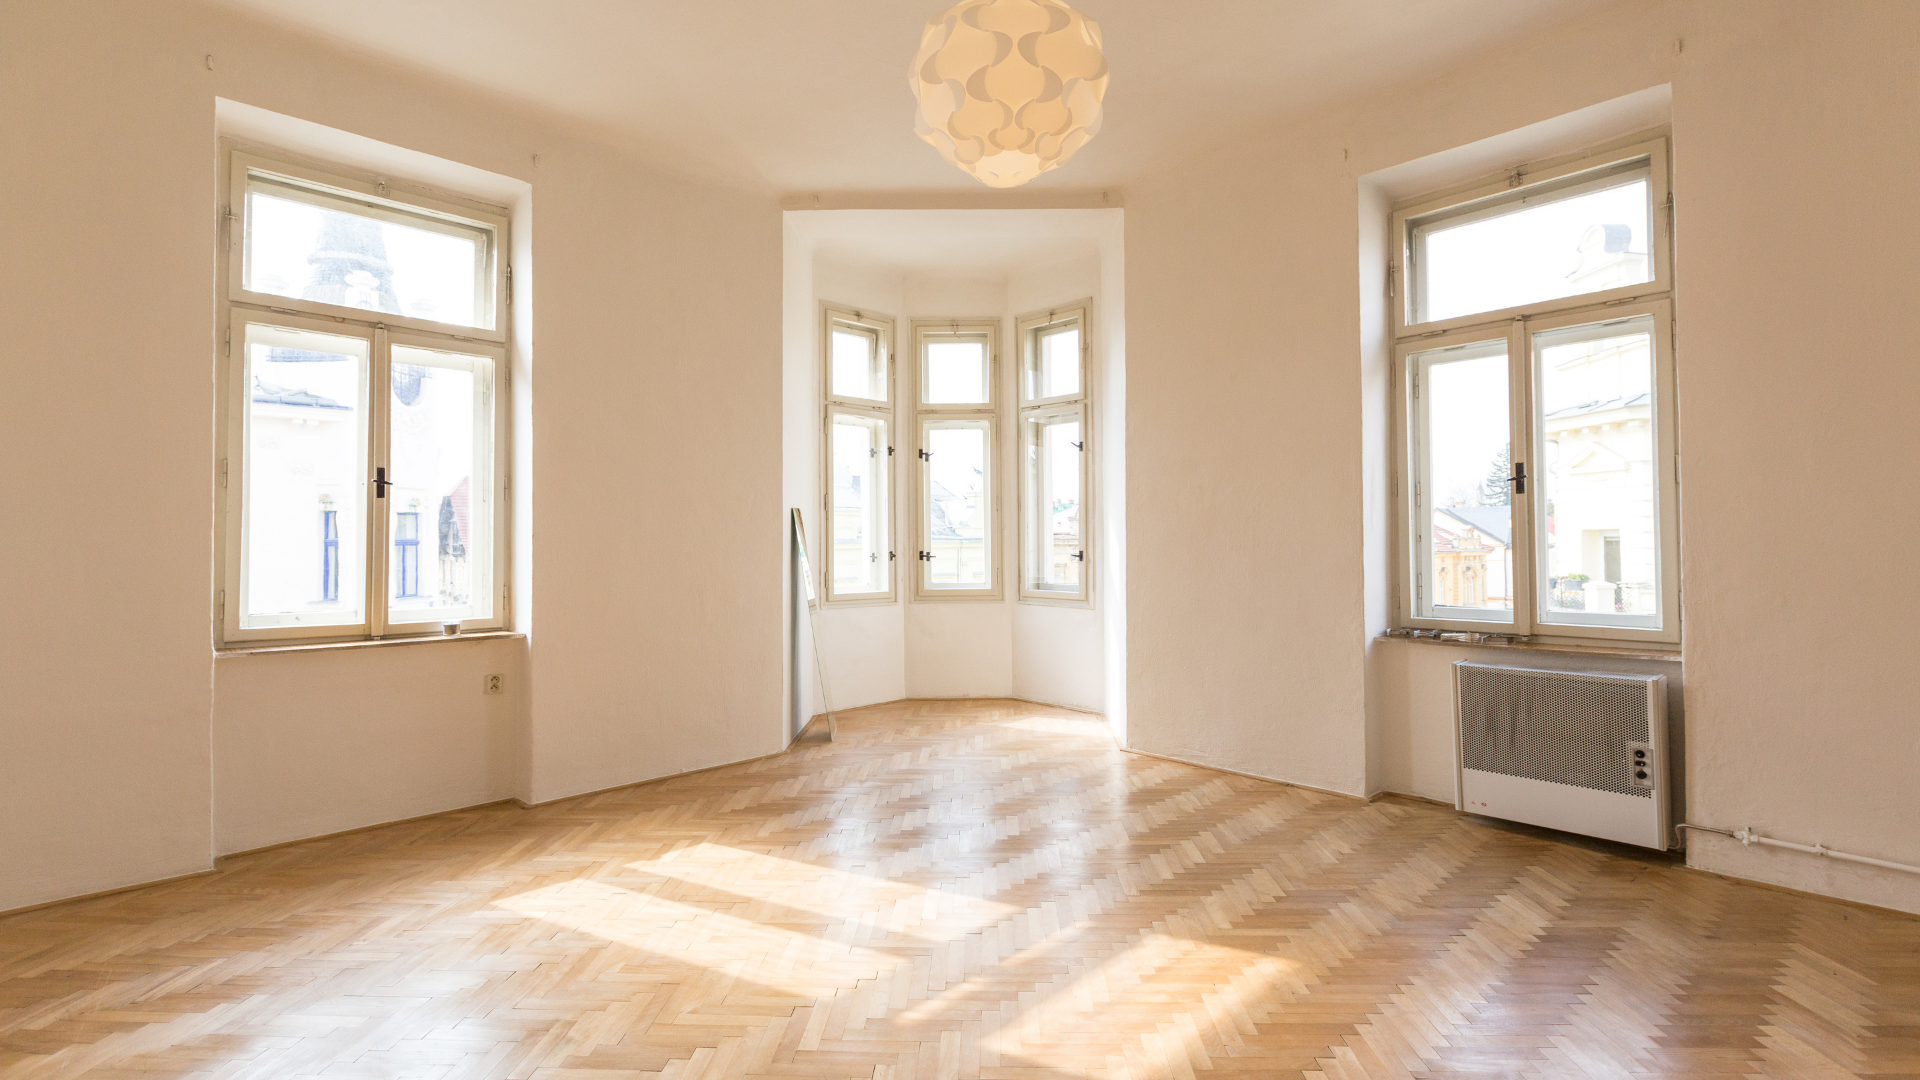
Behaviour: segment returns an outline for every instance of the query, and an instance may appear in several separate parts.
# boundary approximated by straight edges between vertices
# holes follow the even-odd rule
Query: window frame
[[[508,341],[511,302],[508,215],[504,209],[455,198],[429,188],[361,175],[342,168],[316,165],[254,149],[230,148],[222,201],[225,287],[222,293],[227,302],[280,311],[313,314],[356,322],[379,321],[387,326],[498,343]],[[246,195],[253,174],[308,197],[295,199],[322,204],[328,200],[353,204],[370,217],[434,230],[435,224],[482,230],[491,238],[478,273],[485,277],[486,315],[482,325],[472,326],[330,304],[244,288],[247,228]]]
[[[915,319],[910,329],[915,355],[913,392],[915,519],[911,594],[915,602],[998,601],[1004,599],[1004,537],[1000,450],[1000,319],[992,317]],[[932,554],[932,504],[928,433],[933,427],[980,423],[985,422],[985,475],[987,523],[982,533],[988,546],[987,585],[977,589],[935,588],[928,583],[929,562],[921,556]],[[926,369],[925,350],[930,338],[958,333],[985,335],[988,348],[986,403],[922,405],[923,390],[920,384]]]
[[[1512,170],[1529,181],[1515,190],[1504,179],[1473,185],[1439,197],[1425,196],[1395,211],[1392,222],[1401,266],[1407,265],[1408,221],[1485,199],[1490,192],[1527,191],[1533,182],[1549,184],[1645,156],[1651,162],[1650,189],[1655,280],[1649,283],[1492,311],[1434,323],[1405,325],[1411,287],[1391,302],[1394,337],[1391,364],[1393,435],[1391,490],[1395,514],[1394,545],[1395,625],[1400,628],[1509,635],[1546,643],[1616,647],[1626,644],[1678,646],[1682,632],[1679,504],[1680,436],[1677,423],[1675,360],[1676,317],[1671,292],[1671,223],[1665,135],[1650,139],[1642,135],[1611,148],[1586,153],[1552,168]],[[1545,514],[1534,511],[1544,457],[1544,434],[1536,420],[1539,397],[1535,335],[1566,328],[1627,322],[1651,319],[1653,476],[1657,514],[1661,619],[1658,627],[1608,626],[1549,619],[1542,608],[1547,571]],[[1509,552],[1515,596],[1511,622],[1425,615],[1423,575],[1431,528],[1423,418],[1416,380],[1436,353],[1499,340],[1506,345],[1511,461],[1527,467],[1527,492],[1513,494]]]
[[[1393,335],[1396,341],[1415,335],[1432,335],[1462,328],[1561,311],[1573,306],[1597,306],[1672,293],[1671,191],[1668,168],[1668,138],[1639,136],[1633,140],[1538,164],[1522,166],[1463,188],[1421,197],[1394,210],[1391,225],[1393,249],[1387,275]],[[1611,171],[1646,158],[1649,187],[1649,243],[1655,273],[1649,282],[1426,322],[1413,322],[1420,281],[1413,237],[1416,228],[1435,220],[1467,220],[1492,214],[1508,203],[1527,198],[1529,194],[1559,194],[1572,187],[1606,178]]]
[[[491,550],[484,566],[489,615],[459,619],[462,632],[498,630],[511,625],[510,437],[511,369],[507,340],[511,332],[510,272],[505,253],[511,250],[505,210],[461,203],[463,216],[485,218],[490,230],[489,268],[495,329],[485,330],[247,291],[240,288],[245,228],[244,202],[235,210],[232,192],[245,190],[248,173],[263,170],[333,190],[384,190],[383,203],[441,208],[453,205],[441,194],[286,157],[221,140],[230,165],[221,171],[222,242],[229,256],[218,264],[223,280],[216,291],[223,333],[215,352],[220,402],[216,415],[214,648],[218,650],[255,646],[442,637],[445,614],[414,622],[390,612],[391,509],[370,483],[376,468],[389,467],[391,356],[395,344],[485,359],[491,371],[476,399],[484,399],[486,415],[476,414],[476,435],[483,426],[490,439],[489,476],[484,487],[475,476],[471,496],[491,521]],[[357,538],[339,537],[341,571],[351,542],[361,545],[363,618],[351,624],[242,627],[246,595],[243,500],[247,482],[246,429],[251,393],[244,356],[248,324],[365,340],[368,372],[362,389],[367,429],[360,448],[362,533]]]
[[[846,305],[825,303],[821,304],[820,364],[821,394],[821,550],[815,564],[822,579],[816,591],[823,606],[844,607],[895,603],[899,597],[898,520],[894,463],[898,457],[898,369],[894,318]],[[884,525],[880,532],[889,555],[885,591],[843,593],[836,589],[833,490],[833,423],[836,412],[877,420],[882,426],[888,453],[884,469]],[[887,395],[886,401],[834,394],[831,339],[836,325],[857,327],[872,333],[881,352],[882,384]]]
[[[1018,492],[1019,602],[1034,604],[1091,608],[1094,604],[1094,588],[1097,558],[1094,478],[1097,447],[1091,382],[1089,314],[1091,299],[1022,316],[1015,321],[1021,359],[1016,374],[1018,407],[1016,411]],[[1082,557],[1080,588],[1073,593],[1033,588],[1035,532],[1041,523],[1031,505],[1033,494],[1027,456],[1029,418],[1076,411],[1080,418],[1083,446],[1080,460]],[[1080,338],[1078,393],[1038,397],[1029,396],[1030,377],[1035,377],[1041,334],[1068,323],[1077,323]]]

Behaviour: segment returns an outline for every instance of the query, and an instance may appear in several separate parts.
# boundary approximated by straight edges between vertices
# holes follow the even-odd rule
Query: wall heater
[[[1456,807],[1464,811],[1663,850],[1669,834],[1666,765],[1666,689],[1664,676],[1584,673],[1507,667],[1462,661],[1453,663],[1457,757]]]

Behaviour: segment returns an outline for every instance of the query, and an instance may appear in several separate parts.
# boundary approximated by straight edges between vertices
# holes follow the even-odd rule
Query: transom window
[[[1578,639],[1679,641],[1673,340],[1664,141],[1587,155],[1572,164],[1515,174],[1483,188],[1401,209],[1394,220],[1410,287],[1397,310],[1402,448],[1394,479],[1401,515],[1400,621],[1408,626]]]
[[[229,317],[221,359],[222,376],[218,618],[221,644],[438,633],[447,622],[471,629],[499,627],[505,620],[505,367],[501,251],[507,225],[502,212],[407,192],[394,185],[234,152],[227,187],[229,265],[222,303]]]
[[[824,310],[824,510],[828,524],[824,564],[826,603],[889,601],[896,597],[896,557],[892,503],[894,414],[891,359],[894,333],[893,319],[857,310],[827,306]]]

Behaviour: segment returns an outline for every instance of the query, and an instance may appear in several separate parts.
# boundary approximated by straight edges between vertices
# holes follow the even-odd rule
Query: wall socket
[[[503,692],[504,678],[503,674],[490,674],[485,677],[484,694],[499,694]]]

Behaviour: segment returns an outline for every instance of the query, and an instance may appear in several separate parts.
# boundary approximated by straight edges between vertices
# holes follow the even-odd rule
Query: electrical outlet
[[[503,674],[488,674],[486,678],[483,693],[488,694],[499,694],[503,692],[504,678]]]
[[[1630,742],[1626,744],[1627,760],[1632,785],[1639,788],[1651,789],[1656,787],[1655,767],[1651,745],[1647,743]]]

